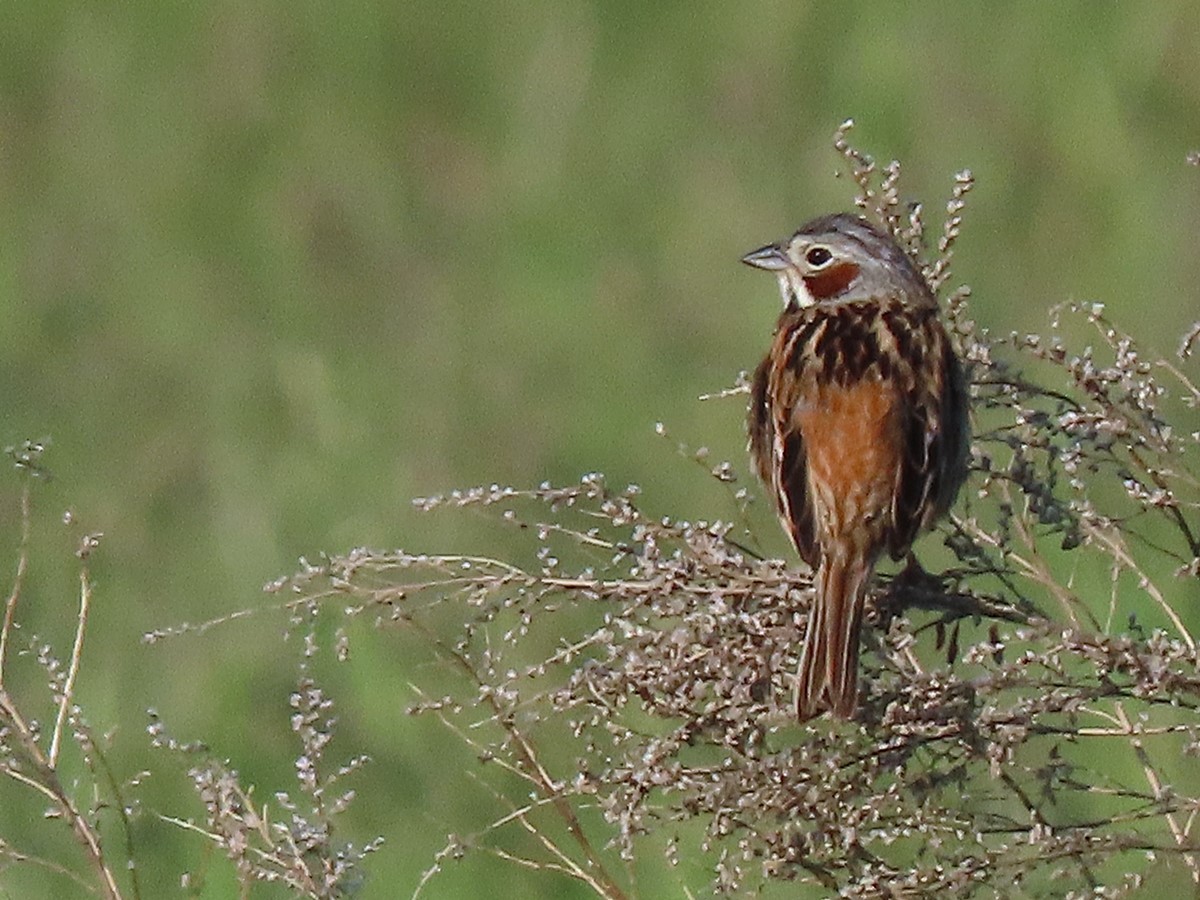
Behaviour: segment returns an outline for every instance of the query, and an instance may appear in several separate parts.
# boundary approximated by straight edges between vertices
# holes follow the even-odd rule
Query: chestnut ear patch
[[[818,301],[833,298],[844,292],[860,271],[860,267],[855,263],[846,261],[804,276],[804,282],[813,298]]]

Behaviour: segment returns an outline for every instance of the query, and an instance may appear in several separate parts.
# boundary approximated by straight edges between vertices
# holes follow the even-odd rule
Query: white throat
[[[777,272],[778,281],[782,302],[785,308],[794,301],[801,309],[816,305],[816,301],[812,296],[804,280],[794,268],[788,266]]]

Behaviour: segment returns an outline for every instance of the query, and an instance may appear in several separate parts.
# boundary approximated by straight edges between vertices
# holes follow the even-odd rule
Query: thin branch
[[[90,608],[92,591],[86,563],[80,567],[80,598],[76,632],[74,638],[68,673],[59,702],[57,715],[49,752],[48,764],[51,769],[57,768],[62,736],[74,698],[74,690],[81,662],[83,641]]]
[[[31,489],[28,479],[22,486],[20,505],[21,536],[19,545],[17,567],[12,586],[5,605],[3,624],[0,628],[0,688],[3,687],[6,668],[7,651],[14,625],[16,609],[20,598],[28,568],[29,556],[29,540],[31,528]]]

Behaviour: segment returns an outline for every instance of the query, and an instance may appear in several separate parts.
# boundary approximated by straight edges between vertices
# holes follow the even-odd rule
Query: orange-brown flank
[[[813,385],[808,399],[796,411],[806,450],[809,481],[817,514],[818,530],[826,535],[843,535],[866,515],[874,519],[871,531],[877,534],[889,509],[898,474],[900,441],[898,414],[900,399],[891,385],[870,378],[847,386]]]

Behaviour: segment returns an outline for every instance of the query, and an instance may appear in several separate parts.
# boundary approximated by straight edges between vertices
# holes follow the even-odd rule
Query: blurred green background
[[[1100,300],[1151,347],[1168,353],[1199,310],[1200,174],[1183,161],[1200,143],[1200,8],[1194,2],[965,5],[773,2],[228,2],[9,5],[0,39],[0,442],[50,436],[54,481],[35,492],[38,542],[22,622],[67,654],[74,616],[73,536],[59,522],[64,508],[105,539],[92,564],[98,587],[81,695],[93,726],[115,729],[111,761],[122,778],[151,766],[146,805],[181,817],[199,813],[178,762],[147,750],[144,709],[154,705],[182,739],[202,737],[269,795],[292,784],[287,698],[297,661],[276,615],[148,647],[138,642],[145,630],[261,605],[260,584],[295,568],[298,556],[362,545],[418,550],[503,552],[506,535],[477,516],[414,513],[409,497],[477,484],[568,481],[591,469],[643,485],[649,509],[684,516],[729,515],[728,503],[652,429],[662,419],[676,437],[742,463],[741,401],[698,402],[754,364],[765,347],[778,303],[773,283],[737,264],[741,254],[851,200],[830,137],[842,118],[856,117],[855,143],[881,160],[902,159],[907,191],[937,214],[958,168],[977,174],[955,271],[974,287],[973,316],[996,330],[1044,328],[1049,305],[1070,299]],[[360,896],[408,896],[448,831],[468,831],[486,822],[462,770],[471,759],[433,725],[403,716],[417,674],[396,641],[368,642],[330,687],[343,715],[333,757],[369,751],[376,761],[353,782],[365,795],[348,815],[348,838],[386,835]],[[177,896],[180,871],[208,868],[204,897],[237,896],[227,864],[206,858],[200,841],[143,816],[136,832],[147,896]],[[427,896],[502,896],[564,896],[562,880],[484,860],[466,862],[430,884]],[[0,803],[0,832],[68,862],[76,858],[30,805]],[[0,896],[69,896],[71,883],[29,869],[0,875]],[[9,478],[0,507],[4,551],[15,564],[18,486]]]

